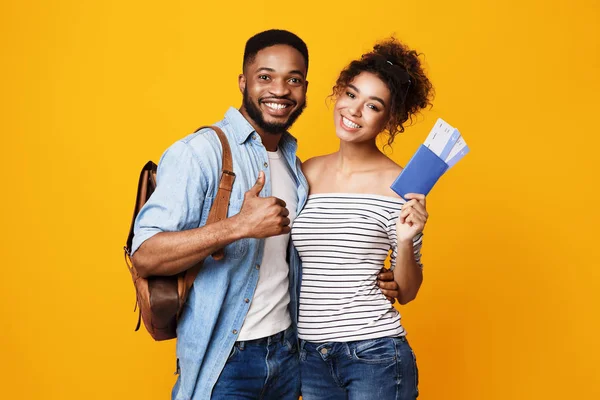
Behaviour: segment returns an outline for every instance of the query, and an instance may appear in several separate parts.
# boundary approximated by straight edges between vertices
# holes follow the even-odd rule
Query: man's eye
[[[289,82],[290,80],[290,82],[295,84],[300,83],[301,83],[301,80],[297,78],[290,78]]]
[[[259,75],[258,78],[262,80],[268,80],[269,78],[269,76],[267,75]]]

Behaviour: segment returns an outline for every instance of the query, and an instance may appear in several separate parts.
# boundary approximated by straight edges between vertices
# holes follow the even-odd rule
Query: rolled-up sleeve
[[[390,269],[392,270],[396,267],[397,251],[397,242],[396,225],[401,211],[393,211],[395,212],[390,212],[390,216],[387,222],[387,226],[386,226],[389,242],[390,240],[390,246],[392,251],[390,261]],[[423,233],[418,233],[413,239],[413,251],[415,260],[418,266],[423,270],[423,265],[421,261],[421,251],[422,247]]]
[[[160,232],[169,232],[186,230],[199,227],[202,210],[206,194],[206,183],[207,177],[204,175],[200,159],[186,142],[179,141],[166,150],[159,162],[157,172],[157,186],[155,191],[137,216],[134,227],[134,236],[132,246],[132,254],[136,252],[143,242]]]

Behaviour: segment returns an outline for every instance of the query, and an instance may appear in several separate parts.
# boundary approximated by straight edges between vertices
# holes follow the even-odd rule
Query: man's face
[[[250,119],[256,127],[264,131],[264,133],[279,134],[287,130],[302,113],[306,105],[306,94],[308,83],[306,79],[306,64],[303,55],[292,47],[287,45],[275,45],[261,50],[256,55],[254,59],[245,66],[244,74],[239,77],[239,86],[243,96],[242,114]]]

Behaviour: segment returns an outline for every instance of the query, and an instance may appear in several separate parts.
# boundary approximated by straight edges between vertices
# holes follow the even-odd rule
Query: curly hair
[[[336,98],[341,95],[356,76],[363,72],[370,72],[379,77],[387,86],[391,94],[390,118],[385,128],[389,135],[388,145],[392,144],[396,135],[403,132],[405,122],[412,119],[420,110],[432,105],[434,94],[433,86],[423,70],[418,53],[392,37],[376,44],[371,52],[362,55],[360,59],[352,61],[340,74],[333,88],[331,98]]]

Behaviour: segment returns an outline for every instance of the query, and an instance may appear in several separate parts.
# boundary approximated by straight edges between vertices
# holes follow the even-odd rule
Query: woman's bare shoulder
[[[402,171],[404,168],[392,160],[388,158],[382,165],[380,172],[380,176],[377,182],[379,182],[377,193],[382,195],[400,198],[390,187],[394,181]]]
[[[310,158],[303,162],[302,163],[302,170],[305,175],[311,174],[322,169],[329,159],[331,153],[326,155],[318,156]]]
[[[307,160],[302,163],[302,170],[308,182],[311,187],[318,182],[320,177],[322,178],[327,165],[330,159],[331,153],[326,155],[313,157]]]

